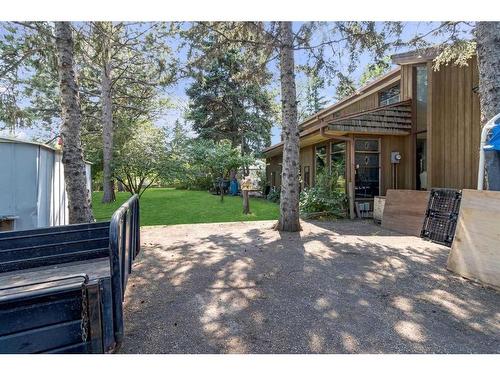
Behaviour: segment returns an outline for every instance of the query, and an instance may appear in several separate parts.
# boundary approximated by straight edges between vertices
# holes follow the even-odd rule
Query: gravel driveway
[[[142,252],[135,263],[125,298],[125,339],[121,353],[500,353],[500,293],[455,275],[445,269],[449,248],[385,230],[367,221],[305,222],[301,233],[280,233],[271,229],[272,221],[164,226],[141,228]]]

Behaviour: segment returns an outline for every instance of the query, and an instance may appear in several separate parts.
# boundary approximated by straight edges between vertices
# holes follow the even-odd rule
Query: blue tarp
[[[489,151],[493,150],[500,151],[500,125],[497,124],[495,127],[493,127],[490,133],[490,137],[487,142],[484,148],[485,151]]]
[[[485,158],[486,170],[488,174],[488,190],[500,191],[500,119],[497,119],[496,123],[495,121],[496,126],[492,128],[489,139],[483,149],[485,150]]]

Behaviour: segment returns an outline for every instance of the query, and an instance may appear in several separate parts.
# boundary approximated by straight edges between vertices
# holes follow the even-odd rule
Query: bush
[[[257,171],[258,185],[262,194],[265,195],[266,189],[268,185],[266,170],[264,169]]]
[[[280,189],[272,188],[268,195],[267,196],[267,200],[268,200],[275,203],[279,203],[280,201],[280,195],[281,191]]]
[[[338,190],[338,185],[339,175],[335,170],[333,173],[325,172],[318,174],[315,186],[306,189],[301,193],[300,198],[299,206],[301,214],[322,213],[326,216],[343,217],[345,216],[347,205],[347,197],[343,190]]]

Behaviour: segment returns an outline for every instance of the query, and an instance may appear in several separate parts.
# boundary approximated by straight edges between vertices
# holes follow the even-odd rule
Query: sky
[[[166,95],[170,100],[172,104],[172,108],[167,109],[164,114],[156,122],[157,125],[168,129],[172,128],[176,120],[179,119],[183,122],[183,115],[188,103],[188,98],[186,94],[186,89],[191,84],[191,79],[183,79],[167,90]],[[407,40],[420,33],[424,33],[435,27],[437,23],[427,22],[405,22],[403,30],[402,39]],[[368,64],[372,61],[370,53],[365,53],[360,56],[359,62],[355,70],[350,76],[356,83]],[[52,136],[37,129],[23,129],[16,133],[17,137],[30,139],[37,138],[47,138]],[[322,92],[322,94],[327,102],[327,106],[335,103],[335,94],[336,82],[334,79],[330,85],[326,86]],[[270,88],[279,92],[279,68],[276,61],[269,66],[273,79]],[[303,64],[306,62],[307,56],[306,52],[302,50],[296,50],[295,55],[296,65]],[[272,129],[272,144],[280,142],[280,128],[277,123]],[[298,88],[305,86],[306,80],[304,74],[298,72],[296,81]],[[169,42],[174,52],[179,46],[179,40],[170,40]],[[178,56],[181,60],[185,59],[185,49],[178,52]],[[427,40],[430,42],[435,43],[441,42],[439,38],[435,37]],[[388,55],[406,51],[402,49],[389,51]],[[294,29],[298,29],[302,23],[294,21]],[[0,135],[7,133],[0,131]],[[2,32],[2,28],[0,28],[0,37]],[[0,82],[0,95],[1,93],[1,80]]]

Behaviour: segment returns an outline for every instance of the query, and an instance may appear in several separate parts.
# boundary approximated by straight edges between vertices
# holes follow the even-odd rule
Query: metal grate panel
[[[454,237],[460,206],[462,191],[454,189],[432,189],[430,196],[423,227],[421,233],[421,237],[447,246],[451,246]]]

